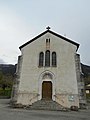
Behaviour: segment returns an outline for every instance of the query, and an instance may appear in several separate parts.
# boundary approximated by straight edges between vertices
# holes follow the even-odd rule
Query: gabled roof
[[[70,39],[56,33],[48,29],[47,30],[37,36],[24,44],[19,47],[20,50],[27,45],[36,40],[40,37],[49,32],[50,33],[66,41],[71,43],[72,44],[77,46],[77,51],[79,47],[79,44],[71,40]]]

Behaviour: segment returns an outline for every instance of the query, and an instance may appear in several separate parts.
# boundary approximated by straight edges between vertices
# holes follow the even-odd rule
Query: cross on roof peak
[[[48,27],[45,28],[48,30],[52,29],[48,26]]]

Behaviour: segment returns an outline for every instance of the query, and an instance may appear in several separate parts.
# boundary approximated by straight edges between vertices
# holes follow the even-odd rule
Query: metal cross
[[[48,26],[48,27],[45,28],[48,30],[52,29]]]

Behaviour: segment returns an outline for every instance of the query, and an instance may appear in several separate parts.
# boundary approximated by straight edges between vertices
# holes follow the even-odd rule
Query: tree
[[[10,88],[11,89],[12,88],[13,80],[14,79],[12,75],[6,74],[8,75],[4,75],[2,74],[4,73],[0,72],[0,86],[4,91],[6,87]]]
[[[2,87],[2,84],[3,74],[0,70],[0,87]]]
[[[85,82],[85,86],[86,85],[90,84],[90,75],[88,75],[88,76],[84,78]]]
[[[0,81],[2,79],[3,75],[3,74],[0,70]]]

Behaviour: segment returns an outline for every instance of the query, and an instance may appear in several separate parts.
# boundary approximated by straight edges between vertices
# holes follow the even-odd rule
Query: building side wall
[[[77,54],[75,56],[76,65],[76,69],[77,79],[78,87],[79,101],[80,107],[83,107],[83,104],[85,107],[86,103],[86,98],[85,89],[85,85],[83,77],[84,77],[81,69],[80,56],[81,55]]]
[[[20,75],[21,71],[22,61],[23,57],[22,56],[18,56],[18,64],[16,66],[16,72],[14,76],[14,78],[12,90],[11,99],[12,103],[16,103],[17,102],[18,94],[19,87],[20,79]]]

